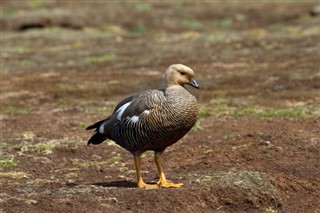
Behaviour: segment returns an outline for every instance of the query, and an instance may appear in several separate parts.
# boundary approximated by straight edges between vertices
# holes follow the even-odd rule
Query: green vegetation
[[[29,153],[27,152],[33,153],[45,155],[48,155],[53,153],[53,145],[49,144],[42,143],[32,144],[28,143],[27,141],[23,140],[23,141],[16,146],[16,147],[20,152],[21,153]]]
[[[320,103],[318,103],[313,107],[312,112],[312,114],[316,117],[320,117]]]
[[[130,33],[134,35],[138,35],[138,36],[146,34],[148,31],[147,27],[143,24],[139,24],[135,26],[130,30]]]
[[[222,103],[217,104],[212,106],[205,105],[200,107],[199,114],[200,119],[208,117],[216,117],[214,118],[222,117],[231,117],[235,118],[248,116],[252,118],[264,119],[269,118],[306,118],[319,115],[319,110],[316,105],[312,107],[312,110],[307,108],[306,106],[293,107],[285,108],[265,108],[261,109],[257,107],[250,106],[246,107],[234,108],[236,107],[230,107],[226,104]]]
[[[21,65],[26,66],[31,66],[36,64],[35,61],[27,59],[25,59],[21,61]]]
[[[199,118],[214,117],[216,118],[221,116],[224,114],[228,113],[230,109],[229,108],[226,104],[224,100],[219,100],[218,102],[212,105],[211,106],[207,105],[200,106],[199,113]]]
[[[196,20],[187,19],[183,19],[182,21],[182,25],[187,28],[191,30],[198,30],[203,28],[203,24],[200,22]]]
[[[33,144],[33,148],[32,151],[38,154],[41,154],[48,155],[53,153],[52,149],[54,148],[50,145],[43,143],[39,143],[34,145]]]
[[[308,116],[309,112],[305,107],[295,107],[293,108],[287,108],[281,109],[269,108],[265,109],[261,112],[256,113],[255,116],[255,117],[260,118],[299,118],[304,118]]]
[[[138,12],[147,12],[151,11],[152,7],[150,4],[141,2],[142,3],[138,2],[140,3],[135,3],[134,6],[134,10]]]
[[[275,23],[273,24],[272,24],[268,27],[272,30],[279,31],[284,29],[285,27],[285,25],[281,23]]]
[[[9,107],[5,108],[1,110],[1,114],[13,115],[20,114],[26,114],[30,111],[26,108],[22,107]]]
[[[30,49],[32,48],[20,46],[17,46],[13,48],[14,52],[20,54],[27,53],[29,53],[34,50]],[[26,60],[22,60],[21,64],[23,65],[23,62]],[[29,61],[31,60],[27,60],[25,61]]]
[[[27,175],[27,174],[23,172],[20,172],[13,171],[9,172],[0,172],[0,178],[5,178],[20,179],[28,176]]]
[[[67,173],[65,176],[66,179],[74,179],[78,177],[78,174],[73,172],[69,172],[71,173]]]
[[[193,131],[198,131],[203,129],[200,124],[200,120],[198,120],[192,128]]]
[[[57,100],[57,103],[61,104],[66,105],[71,103],[71,97],[67,96],[61,96],[63,97],[59,97]]]
[[[6,148],[8,145],[6,142],[2,141],[0,141],[0,149]],[[1,155],[1,151],[0,153]]]
[[[21,137],[25,140],[30,140],[34,139],[36,135],[31,131],[25,131],[20,133]]]
[[[117,57],[118,56],[114,53],[111,53],[107,54],[99,56],[91,56],[85,57],[84,62],[84,63],[88,64],[101,63],[110,61],[114,61]]]
[[[3,13],[6,17],[6,15],[10,16],[18,14],[17,13],[17,9],[12,7],[8,7],[10,8],[3,8]]]
[[[230,111],[230,115],[233,117],[239,117],[252,114],[256,112],[256,110],[252,107],[245,107],[247,108],[242,108],[238,110],[235,110],[231,112]]]
[[[226,36],[225,36],[221,34],[216,34],[218,33],[210,35],[209,34],[209,38],[208,39],[213,42],[218,42],[216,43],[220,42],[224,40]]]
[[[220,28],[230,28],[233,24],[233,20],[230,18],[225,18],[221,20],[220,19],[217,23],[217,26]]]
[[[29,7],[34,8],[39,8],[43,6],[46,2],[48,0],[29,0],[27,4]]]
[[[227,141],[233,139],[235,137],[234,134],[230,133],[230,134],[225,135],[224,134],[223,139]]]
[[[81,122],[77,124],[77,127],[80,129],[84,129],[89,125],[83,122]]]
[[[13,157],[15,156],[1,156],[0,159],[0,169],[2,169],[8,167],[16,166],[16,165],[20,162]]]
[[[120,155],[116,155],[112,157],[107,160],[107,163],[110,164],[114,164],[119,162],[123,159],[122,158]]]

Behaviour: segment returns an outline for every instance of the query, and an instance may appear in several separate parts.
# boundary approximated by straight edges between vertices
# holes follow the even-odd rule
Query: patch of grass
[[[135,3],[134,6],[134,10],[138,12],[146,12],[151,11],[152,7],[150,4],[142,2],[138,2],[140,3]]]
[[[20,152],[20,153],[24,153],[29,151],[29,147],[30,147],[29,143],[27,141],[23,141],[19,143],[16,147]]]
[[[205,106],[201,106],[199,110],[198,116],[200,119],[209,117],[210,116],[211,116],[210,110],[211,111],[209,107]]]
[[[73,172],[69,172],[71,173],[67,173],[65,176],[66,179],[74,179],[78,177],[78,174]]]
[[[261,112],[258,112],[255,117],[262,119],[265,118],[303,118],[307,117],[308,113],[308,110],[304,107],[295,107],[293,108],[285,108],[281,109],[269,108],[265,109]]]
[[[247,115],[251,115],[255,113],[257,111],[252,107],[246,107],[248,108],[244,108],[237,110],[235,110],[229,113],[232,117],[241,117]]]
[[[109,107],[101,107],[97,109],[96,110],[96,111],[102,114],[108,114],[112,112],[113,110],[113,108]]]
[[[219,117],[224,114],[227,114],[230,110],[227,106],[223,101],[218,101],[218,102],[211,105],[206,105],[200,106],[199,113],[198,115],[200,119],[210,117],[215,117],[215,118]]]
[[[62,30],[62,28],[58,26],[53,26],[49,28],[52,33],[60,33]]]
[[[112,164],[114,164],[120,162],[122,159],[123,158],[119,155],[115,155],[117,156],[114,156],[108,159],[107,162],[107,163]]]
[[[32,51],[32,49],[27,47],[19,46],[17,46],[13,48],[14,52],[19,54],[28,53]],[[25,61],[24,59],[21,63],[24,61]]]
[[[20,162],[13,157],[15,156],[1,156],[0,159],[0,169],[2,169],[8,167],[16,166],[16,165]]]
[[[230,28],[233,24],[233,20],[230,18],[225,18],[221,20],[220,19],[217,23],[217,26],[220,28]]]
[[[228,46],[227,46],[223,48],[222,49],[220,53],[222,55],[228,55],[232,53],[233,49],[232,47]]]
[[[187,28],[187,29],[194,30],[199,30],[203,28],[203,24],[197,20],[189,19],[183,19],[181,22],[183,26]]]
[[[3,13],[6,17],[6,15],[9,16],[16,15],[18,11],[16,10],[18,9],[14,8],[10,7],[11,8],[3,8]]]
[[[50,144],[41,143],[33,144],[28,143],[26,140],[24,140],[16,146],[16,148],[20,151],[20,155],[21,154],[29,152],[39,154],[48,155],[53,153],[53,146]]]
[[[33,8],[37,8],[41,7],[45,4],[47,0],[29,0],[27,4],[29,8],[30,7]]]
[[[57,103],[64,105],[70,104],[71,102],[71,97],[67,96],[61,96],[63,97],[59,97],[57,100]]]
[[[36,64],[36,62],[32,60],[26,59],[23,60],[19,63],[23,66],[32,66]]]
[[[77,128],[81,129],[85,129],[88,125],[89,127],[89,125],[83,122],[81,122],[76,125],[77,127]]]
[[[139,35],[143,35],[147,33],[148,31],[147,27],[143,24],[139,24],[135,26],[130,30],[130,33],[134,35],[138,35],[139,37]]]
[[[20,133],[21,137],[25,140],[33,140],[34,139],[36,135],[31,131],[25,131]]]
[[[103,63],[103,62],[114,61],[117,57],[118,56],[114,53],[110,53],[108,54],[107,54],[99,56],[91,56],[85,57],[84,62],[86,64]]]
[[[39,143],[32,146],[33,150],[32,148],[33,152],[34,152],[38,154],[41,154],[48,155],[53,153],[52,149],[54,148],[50,145],[43,143]]]
[[[275,24],[271,24],[269,27],[271,30],[280,31],[284,29],[285,27],[285,25],[281,23],[273,23]]]
[[[210,35],[208,39],[213,42],[222,42],[220,41],[224,40],[225,36],[224,36],[220,34],[212,34],[214,35]]]
[[[227,103],[223,102],[217,101],[218,102],[211,105],[204,105],[200,106],[199,113],[198,115],[200,119],[211,117],[217,118],[222,117],[230,117],[234,118],[243,117],[248,117],[260,119],[269,118],[301,118],[316,117],[320,116],[320,104],[316,104],[308,107],[306,106],[300,106],[284,108],[262,108],[258,106],[231,107]]]
[[[2,149],[8,147],[8,144],[6,142],[2,141],[0,141],[0,149]],[[1,151],[0,153],[1,155]]]
[[[315,104],[312,108],[312,112],[310,113],[316,117],[320,117],[320,103]]]
[[[20,114],[25,114],[29,113],[29,110],[27,108],[21,107],[8,107],[6,108],[5,108],[1,110],[1,114],[13,115]]]
[[[192,128],[193,131],[198,131],[203,129],[200,124],[200,123],[199,119]]]
[[[19,172],[14,171],[10,172],[0,172],[0,178],[4,178],[19,179],[26,178],[27,176],[27,174],[23,172]]]
[[[236,136],[234,134],[230,133],[231,134],[224,135],[223,138],[224,140],[228,141],[234,138]]]

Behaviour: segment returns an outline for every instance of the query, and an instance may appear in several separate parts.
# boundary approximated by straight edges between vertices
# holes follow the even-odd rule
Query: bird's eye
[[[186,73],[182,72],[179,73],[182,75],[186,75]]]

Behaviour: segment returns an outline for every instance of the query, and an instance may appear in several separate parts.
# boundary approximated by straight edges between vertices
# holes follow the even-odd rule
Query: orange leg
[[[165,176],[162,168],[161,159],[161,154],[163,154],[159,152],[155,152],[154,159],[155,157],[155,161],[159,174],[159,181],[156,183],[161,186],[159,187],[170,188],[178,188],[182,186],[184,184],[182,183],[174,183],[167,181],[166,177]]]
[[[153,189],[158,188],[158,186],[154,184],[153,185],[151,184],[146,184],[143,180],[141,174],[141,160],[140,156],[134,156],[134,160],[136,172],[137,178],[137,184],[139,188],[149,189]]]

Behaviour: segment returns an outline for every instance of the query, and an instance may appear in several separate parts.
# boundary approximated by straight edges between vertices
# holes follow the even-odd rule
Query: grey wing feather
[[[163,91],[159,90],[148,90],[133,96],[133,97],[130,104],[124,111],[122,114],[121,119],[134,116],[135,115],[139,116],[141,114],[146,110],[150,110],[151,109],[157,105],[161,104],[161,100],[165,97]]]

